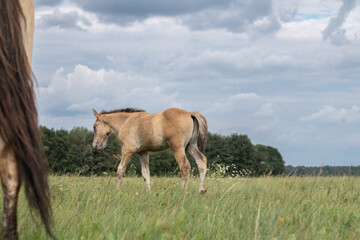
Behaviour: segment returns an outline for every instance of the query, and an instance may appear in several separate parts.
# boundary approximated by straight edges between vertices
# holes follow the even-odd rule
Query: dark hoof
[[[200,195],[201,194],[203,194],[207,193],[207,190],[206,189],[202,189],[204,190],[199,190]]]

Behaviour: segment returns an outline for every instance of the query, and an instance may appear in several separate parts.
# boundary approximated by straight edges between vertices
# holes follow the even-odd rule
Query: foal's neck
[[[103,114],[101,117],[102,121],[103,121],[111,127],[116,134],[117,134],[119,130],[130,116],[131,116],[131,114],[124,112],[118,112],[120,113]]]

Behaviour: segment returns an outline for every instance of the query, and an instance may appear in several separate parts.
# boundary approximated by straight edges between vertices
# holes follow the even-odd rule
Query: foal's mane
[[[133,108],[124,108],[122,109],[118,109],[107,111],[103,110],[99,113],[102,114],[109,114],[122,112],[129,113],[141,112],[145,112],[145,110]]]

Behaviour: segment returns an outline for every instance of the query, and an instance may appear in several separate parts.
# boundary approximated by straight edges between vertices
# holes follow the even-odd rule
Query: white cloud
[[[248,99],[257,99],[260,97],[255,93],[239,93],[235,95],[229,97],[230,100]]]
[[[259,99],[260,101],[260,96],[259,96],[255,93],[239,93],[237,94],[228,96],[226,99],[218,99],[217,101],[213,102],[211,106],[205,111],[209,113],[216,112],[222,112],[237,111],[240,109],[244,110],[247,109],[251,108],[255,105],[258,104]]]
[[[41,7],[36,10],[35,14],[36,28],[45,29],[64,29],[86,31],[92,33],[98,33],[116,31],[120,31],[125,27],[121,27],[113,23],[104,23],[100,20],[96,14],[89,12],[85,11],[72,3],[67,2],[51,7]]]
[[[73,114],[80,114],[88,111],[92,108],[101,109],[108,109],[130,107],[161,109],[164,107],[181,106],[177,102],[177,92],[167,88],[167,83],[161,83],[159,80],[142,76],[119,72],[112,70],[107,70],[103,69],[95,70],[83,65],[77,65],[72,72],[65,74],[63,68],[60,68],[54,75],[48,86],[39,88],[39,94],[38,99],[42,115],[54,115],[65,116]]]
[[[303,117],[299,119],[302,121],[319,121],[336,122],[340,122],[344,123],[346,122],[351,123],[360,121],[360,109],[359,107],[355,105],[348,109],[344,108],[342,108],[338,109],[330,105],[326,105],[321,109],[317,112],[312,114],[308,117]]]
[[[273,104],[269,102],[264,104],[263,104],[258,111],[255,112],[254,115],[259,116],[270,116],[274,114]]]

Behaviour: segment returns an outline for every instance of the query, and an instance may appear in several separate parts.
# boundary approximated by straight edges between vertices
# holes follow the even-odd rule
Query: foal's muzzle
[[[100,150],[101,148],[98,142],[96,141],[94,141],[92,145],[93,148],[97,150]]]
[[[108,139],[107,139],[102,143],[100,145],[99,141],[94,140],[92,146],[93,148],[97,150],[102,150],[100,149],[106,148]]]

